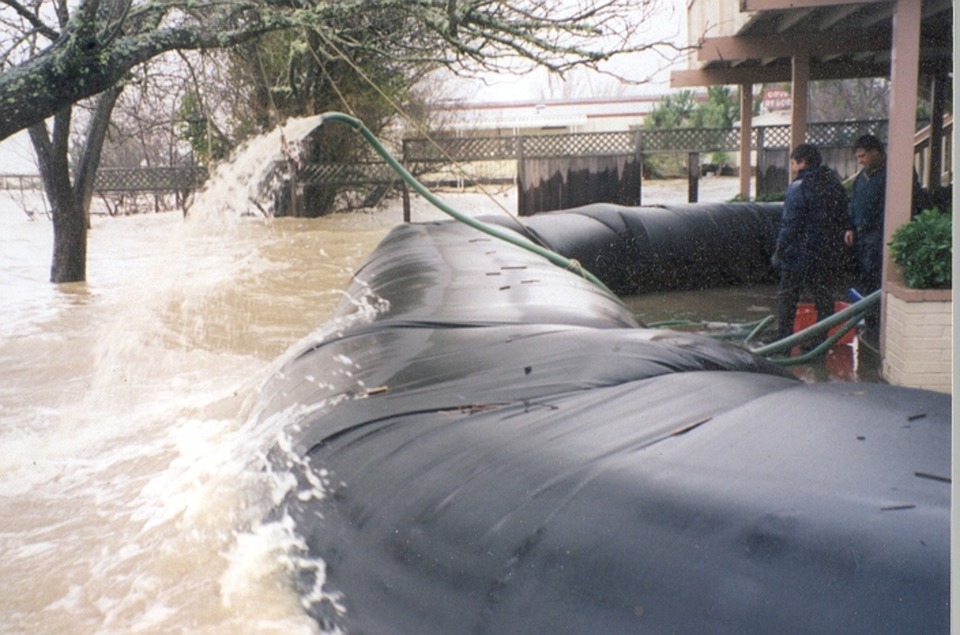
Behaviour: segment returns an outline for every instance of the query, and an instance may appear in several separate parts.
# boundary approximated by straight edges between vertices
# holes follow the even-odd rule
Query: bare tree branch
[[[59,32],[46,25],[38,16],[19,3],[13,0],[0,0],[0,3],[8,6],[29,24],[33,27],[33,32],[41,34],[51,40],[56,40],[59,36]]]
[[[0,72],[0,140],[53,115],[63,106],[97,94],[120,82],[134,66],[172,50],[203,50],[231,47],[271,32],[295,28],[314,30],[349,54],[379,55],[410,64],[445,66],[455,71],[502,70],[523,61],[559,72],[578,67],[598,68],[598,64],[617,55],[672,45],[667,41],[637,42],[638,29],[657,7],[657,0],[341,0],[308,2],[304,0],[171,0],[80,0],[69,16],[65,2],[56,3],[60,30],[42,22],[42,16],[13,0],[0,0],[0,12],[5,5],[31,29],[56,41],[38,54],[27,54],[20,64]],[[338,22],[367,18],[378,37],[352,40],[338,36]],[[389,15],[389,23],[377,23]]]

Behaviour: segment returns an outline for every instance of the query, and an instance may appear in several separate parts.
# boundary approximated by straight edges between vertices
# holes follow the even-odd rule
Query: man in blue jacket
[[[858,266],[858,290],[863,296],[879,288],[881,283],[883,236],[883,225],[885,208],[886,170],[886,158],[882,143],[874,135],[864,135],[855,142],[855,155],[862,169],[854,179],[852,194],[848,210],[847,228],[844,234],[844,241],[847,246],[854,248]]]
[[[781,268],[781,276],[777,299],[778,339],[792,335],[797,303],[803,290],[807,289],[813,292],[818,322],[832,315],[834,303],[833,286],[840,262],[847,204],[846,192],[834,171],[822,164],[820,152],[811,144],[801,144],[791,152],[791,172],[797,176],[787,189],[773,263]]]
[[[886,176],[886,157],[883,144],[876,136],[867,134],[858,138],[854,146],[855,156],[862,169],[854,179],[847,217],[847,224],[843,242],[849,247],[853,247],[857,262],[857,290],[864,296],[880,288],[882,279]],[[866,314],[865,321],[868,329],[876,329],[879,323],[879,308]],[[913,172],[913,214],[918,212],[916,205],[920,198],[918,194],[920,187],[918,176]]]

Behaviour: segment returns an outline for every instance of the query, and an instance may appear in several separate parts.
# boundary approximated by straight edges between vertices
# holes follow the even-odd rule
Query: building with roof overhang
[[[953,3],[949,0],[711,0],[687,0],[688,41],[698,46],[688,68],[671,73],[672,87],[739,86],[741,102],[741,164],[749,162],[752,121],[749,115],[755,86],[775,82],[791,82],[791,148],[804,141],[806,136],[809,81],[866,77],[888,77],[891,91],[887,145],[887,178],[884,245],[890,242],[894,230],[910,220],[918,94],[929,94],[932,105],[931,150],[924,181],[933,186],[940,185],[942,129],[948,92],[953,92]],[[890,304],[898,302],[899,284],[888,248],[884,251],[881,350],[888,370],[888,354],[901,344],[890,339]],[[749,194],[749,182],[741,181],[741,193]],[[936,353],[949,356],[951,350]],[[948,332],[947,347],[952,348]]]

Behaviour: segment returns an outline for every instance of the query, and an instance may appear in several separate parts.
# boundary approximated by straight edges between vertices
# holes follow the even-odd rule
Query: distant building
[[[564,99],[523,102],[470,103],[466,102],[441,102],[432,108],[435,127],[459,136],[512,136],[615,131],[625,131],[642,127],[645,117],[656,106],[659,96],[632,96],[583,99]]]

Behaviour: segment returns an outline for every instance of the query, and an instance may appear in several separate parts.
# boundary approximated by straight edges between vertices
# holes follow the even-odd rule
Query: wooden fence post
[[[643,175],[643,153],[642,130],[635,130],[635,157],[637,176],[636,206],[642,206]]]
[[[524,171],[524,137],[519,136],[516,143],[517,163],[517,178],[518,200],[518,208],[517,212],[519,216],[525,216],[527,208],[526,194],[524,190],[524,181],[523,177]]]
[[[296,163],[292,160],[288,160],[288,164],[290,171],[289,189],[290,199],[290,206],[291,216],[296,217],[301,217],[301,212],[298,198],[298,171]]]
[[[401,179],[403,208],[403,223],[411,223],[411,205],[409,189],[406,181]],[[408,153],[408,139],[402,139],[402,147],[401,164],[409,170],[407,165]]]
[[[764,172],[766,167],[765,154],[765,127],[758,127],[756,130],[757,139],[756,146],[756,171],[754,187],[754,200],[760,201],[761,192],[766,193],[763,185],[764,177]]]
[[[698,184],[700,173],[699,152],[689,152],[688,157],[688,203],[696,203],[698,200]]]

